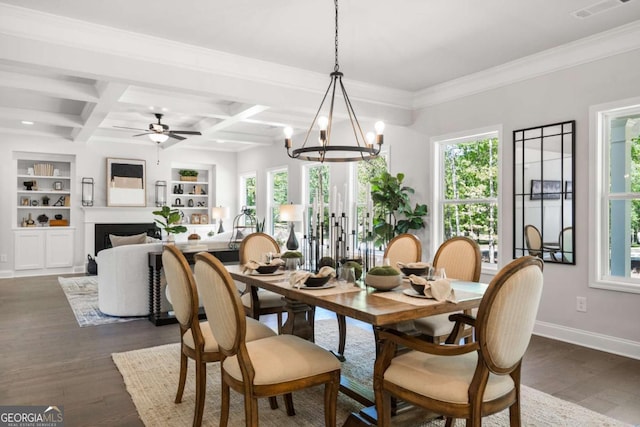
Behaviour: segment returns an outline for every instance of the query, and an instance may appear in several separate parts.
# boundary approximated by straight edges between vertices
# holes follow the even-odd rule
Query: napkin
[[[427,298],[432,298],[438,301],[448,301],[453,303],[457,303],[454,291],[452,288],[450,280],[446,279],[440,279],[433,281],[428,281],[423,277],[412,275],[408,279],[415,284],[425,284],[424,293]]]
[[[252,260],[251,260],[245,264],[244,265],[242,271],[243,274],[250,272],[248,273],[255,271],[258,267],[268,265],[284,265],[284,260],[280,259],[273,259],[270,264],[263,263]]]
[[[398,260],[397,265],[400,268],[425,268],[430,267],[430,263],[420,262],[414,262],[406,263],[406,264],[399,261]]]
[[[324,266],[315,275],[308,271],[298,271],[291,275],[289,279],[289,282],[292,287],[298,287],[298,288],[304,284],[308,278],[312,276],[317,277],[324,277],[328,276],[331,277],[335,277],[336,275],[335,269],[329,266]]]

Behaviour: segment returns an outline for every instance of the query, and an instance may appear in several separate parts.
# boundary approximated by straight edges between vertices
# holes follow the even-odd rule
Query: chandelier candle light
[[[330,74],[331,80],[318,109],[307,132],[302,146],[294,149],[292,143],[293,129],[289,127],[284,129],[285,139],[285,147],[290,158],[312,161],[326,162],[346,162],[368,160],[377,157],[380,152],[383,140],[384,123],[380,121],[375,124],[376,133],[370,132],[365,137],[352,105],[342,81],[343,73],[339,71],[338,52],[338,0],[334,0],[335,10],[335,56],[334,71]],[[351,145],[337,145],[331,143],[332,127],[334,120],[334,110],[337,87],[344,101],[348,117],[353,131],[354,141]],[[319,129],[319,145],[307,144],[316,122]],[[321,115],[323,106],[330,91],[331,93],[328,116]]]

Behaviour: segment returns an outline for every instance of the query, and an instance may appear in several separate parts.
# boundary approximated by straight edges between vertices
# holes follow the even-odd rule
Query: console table
[[[166,312],[161,312],[161,295],[162,289],[161,285],[162,267],[162,252],[149,252],[149,315],[148,320],[158,326],[169,324],[178,322],[174,316]],[[214,249],[205,250],[213,255],[225,264],[237,264],[239,261],[239,251],[236,249]],[[184,248],[183,252],[189,264],[194,264],[194,257],[196,253],[204,251],[198,250],[189,251],[189,246]],[[201,318],[204,318],[204,311],[201,309]]]

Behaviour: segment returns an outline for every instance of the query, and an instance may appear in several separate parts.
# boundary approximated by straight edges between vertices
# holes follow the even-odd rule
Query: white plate
[[[429,297],[420,294],[415,291],[416,290],[410,289],[404,289],[403,292],[405,295],[418,298],[429,299]]]
[[[284,275],[285,272],[283,271],[278,271],[271,273],[259,273],[258,271],[254,271],[250,274],[252,275],[259,276],[273,276]]]
[[[300,289],[304,290],[308,290],[325,289],[332,288],[336,286],[336,284],[334,283],[327,283],[321,286],[310,287],[305,285],[301,286]]]

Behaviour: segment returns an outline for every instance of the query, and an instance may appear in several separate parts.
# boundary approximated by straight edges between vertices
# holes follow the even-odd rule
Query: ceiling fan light
[[[158,133],[153,133],[148,135],[151,140],[157,143],[162,143],[166,141],[169,137],[169,136],[164,134]]]

